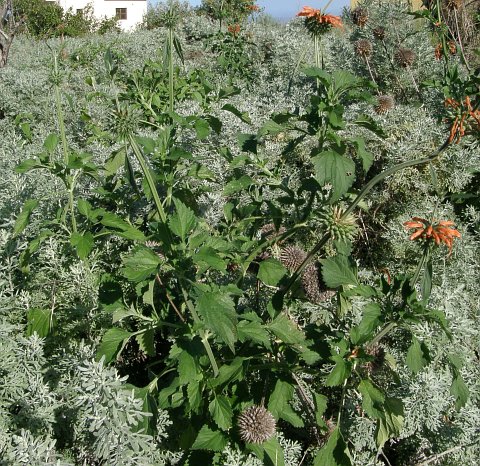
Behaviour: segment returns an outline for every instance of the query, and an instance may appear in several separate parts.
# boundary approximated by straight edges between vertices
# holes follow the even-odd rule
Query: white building
[[[147,11],[147,0],[56,0],[64,10],[72,9],[74,13],[85,8],[88,4],[92,5],[95,17],[100,19],[105,17],[110,18],[115,16],[118,20],[118,25],[124,30],[131,30],[137,26],[142,20]]]

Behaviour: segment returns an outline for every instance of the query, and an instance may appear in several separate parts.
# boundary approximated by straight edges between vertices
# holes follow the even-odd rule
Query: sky
[[[257,0],[258,5],[265,8],[265,12],[279,19],[285,19],[293,16],[302,9],[303,6],[310,6],[316,8],[322,8],[327,4],[327,0]],[[342,8],[350,3],[349,0],[333,0],[328,9],[328,13],[337,14],[341,13]],[[197,6],[201,3],[201,0],[188,0],[192,5]]]

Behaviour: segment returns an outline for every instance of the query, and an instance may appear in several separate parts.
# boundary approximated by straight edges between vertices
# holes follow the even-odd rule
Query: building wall
[[[118,25],[124,30],[128,31],[134,29],[137,24],[141,22],[147,11],[147,0],[58,0],[58,3],[67,11],[70,7],[74,12],[78,9],[83,9],[90,3],[93,7],[95,16],[98,18],[108,17],[108,18],[116,16],[116,8],[127,8],[127,20],[118,20]]]
[[[417,10],[421,8],[422,4],[422,0],[411,0],[410,2],[412,6],[412,9]],[[354,8],[359,2],[359,0],[350,0],[350,4],[351,8]]]

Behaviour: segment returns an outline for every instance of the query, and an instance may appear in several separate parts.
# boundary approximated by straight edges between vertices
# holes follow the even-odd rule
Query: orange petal
[[[448,220],[443,220],[439,222],[439,225],[447,227],[445,226],[452,226],[456,224],[452,221]]]
[[[413,233],[409,238],[410,240],[414,240],[421,236],[424,232],[425,230],[423,229],[419,229]]]
[[[420,223],[421,222],[408,221],[406,222],[404,222],[403,225],[409,228],[424,228],[424,224]]]

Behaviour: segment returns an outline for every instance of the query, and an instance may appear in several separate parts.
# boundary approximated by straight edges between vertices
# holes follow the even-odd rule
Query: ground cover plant
[[[261,19],[254,2],[206,2],[197,13],[178,1],[159,6],[136,33],[39,40],[20,34],[12,40],[8,64],[0,73],[0,160],[3,176],[0,186],[0,465],[87,465],[475,465],[479,454],[479,257],[480,77],[476,70],[474,37],[454,17],[479,30],[471,4],[433,1],[414,13],[406,2],[388,3],[368,0],[337,18],[324,9],[306,7],[286,26]]]

